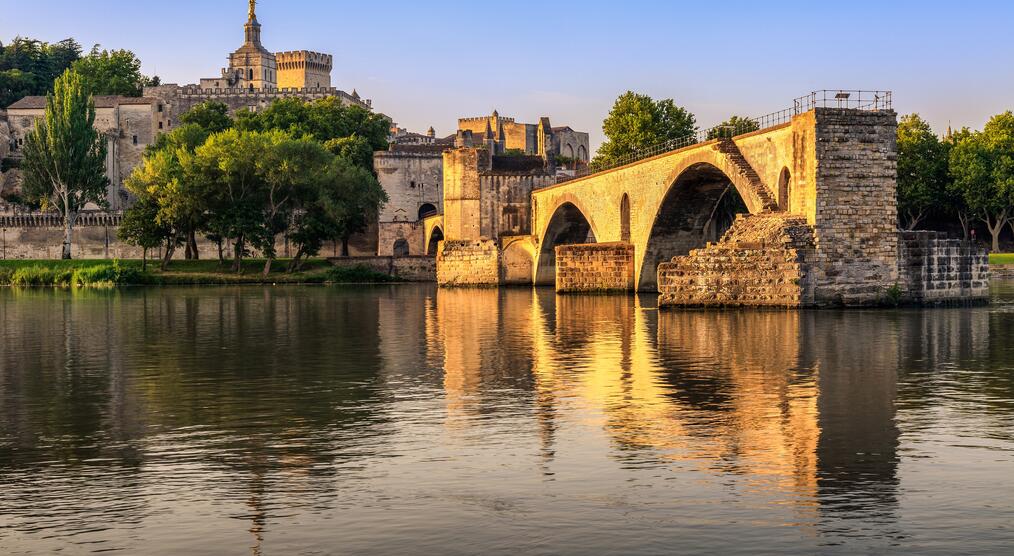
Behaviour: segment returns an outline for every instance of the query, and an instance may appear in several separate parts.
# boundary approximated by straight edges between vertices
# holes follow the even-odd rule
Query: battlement
[[[368,99],[363,99],[357,94],[351,94],[333,87],[288,88],[262,89],[251,90],[240,88],[203,88],[197,85],[188,85],[179,88],[177,93],[180,99],[196,99],[201,100],[219,97],[239,98],[267,102],[295,96],[313,98],[337,97],[352,103],[369,109],[372,105],[372,101]]]
[[[275,53],[276,62],[279,69],[300,69],[308,67],[329,72],[332,68],[333,60],[333,55],[304,50],[297,51],[288,51]]]
[[[459,124],[470,122],[484,122],[491,119],[493,116],[482,116],[478,117],[473,117],[459,118]],[[515,123],[515,118],[498,116],[497,121],[505,123]]]

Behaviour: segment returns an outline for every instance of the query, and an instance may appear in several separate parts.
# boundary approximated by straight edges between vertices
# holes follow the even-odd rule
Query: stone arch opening
[[[674,257],[688,254],[691,250],[703,247],[709,242],[717,242],[735,220],[736,214],[749,212],[745,203],[731,179],[715,166],[707,163],[700,163],[691,166],[681,172],[669,189],[658,209],[646,244],[638,282],[638,291],[655,291],[657,287],[657,268],[660,263],[668,261]]]
[[[430,216],[437,214],[438,210],[436,206],[430,203],[424,203],[419,207],[418,212],[418,220],[422,220]]]
[[[444,235],[441,228],[438,226],[432,230],[428,244],[426,254],[431,257],[435,257],[437,254],[439,242],[444,240]]]
[[[628,194],[624,193],[621,199],[620,206],[620,240],[624,242],[630,242],[630,200]]]
[[[577,152],[577,157],[579,161],[588,162],[588,155],[587,150],[584,145],[579,145]]]
[[[779,177],[778,186],[778,205],[780,210],[785,211],[789,210],[789,193],[791,178],[791,173],[787,167],[783,167]]]
[[[394,257],[406,257],[410,255],[410,248],[409,244],[407,240],[402,238],[395,241],[392,249]]]
[[[570,145],[569,143],[564,145],[562,156],[573,159],[574,157],[574,150],[571,144]]]
[[[588,220],[577,206],[567,201],[558,207],[551,218],[541,243],[535,281],[536,285],[554,285],[556,278],[556,257],[555,248],[559,245],[593,243],[597,242],[594,233]]]

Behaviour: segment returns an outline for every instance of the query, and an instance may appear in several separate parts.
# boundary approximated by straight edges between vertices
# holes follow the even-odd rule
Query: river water
[[[657,311],[652,298],[560,296],[541,290],[439,290],[429,286],[187,288],[59,291],[4,289],[0,297],[0,554],[84,553],[115,550],[127,554],[735,554],[854,553],[972,554],[1007,553],[1014,544],[1014,284],[994,284],[994,305],[981,308],[825,311]]]

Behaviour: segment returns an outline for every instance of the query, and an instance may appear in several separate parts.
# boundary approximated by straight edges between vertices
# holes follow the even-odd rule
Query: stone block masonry
[[[442,286],[473,286],[494,287],[500,285],[500,253],[496,241],[480,239],[482,240],[448,240],[440,242],[437,253],[437,283]]]
[[[810,273],[814,256],[814,242],[812,229],[801,216],[793,216],[782,213],[766,213],[762,215],[741,215],[720,241],[658,266],[659,305],[701,307],[740,306],[802,307],[813,304],[813,290]]]
[[[562,245],[556,247],[556,291],[562,293],[603,292],[632,291],[634,284],[634,249],[632,244],[624,242],[611,243]]]
[[[436,275],[435,259],[431,257],[419,256],[400,257],[382,256],[361,256],[357,257],[336,257],[328,258],[328,262],[336,267],[348,268],[365,267],[377,272],[389,275],[403,281],[414,282],[435,282]]]
[[[990,271],[988,253],[974,244],[956,239],[947,239],[943,234],[923,231],[907,232],[900,233],[900,274],[901,302],[925,305],[946,305],[988,302]]]

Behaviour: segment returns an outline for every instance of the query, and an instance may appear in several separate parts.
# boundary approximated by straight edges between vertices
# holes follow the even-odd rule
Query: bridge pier
[[[634,246],[626,241],[613,243],[577,244],[556,246],[556,274],[555,283],[556,291],[560,293],[583,293],[628,292],[634,289]]]

